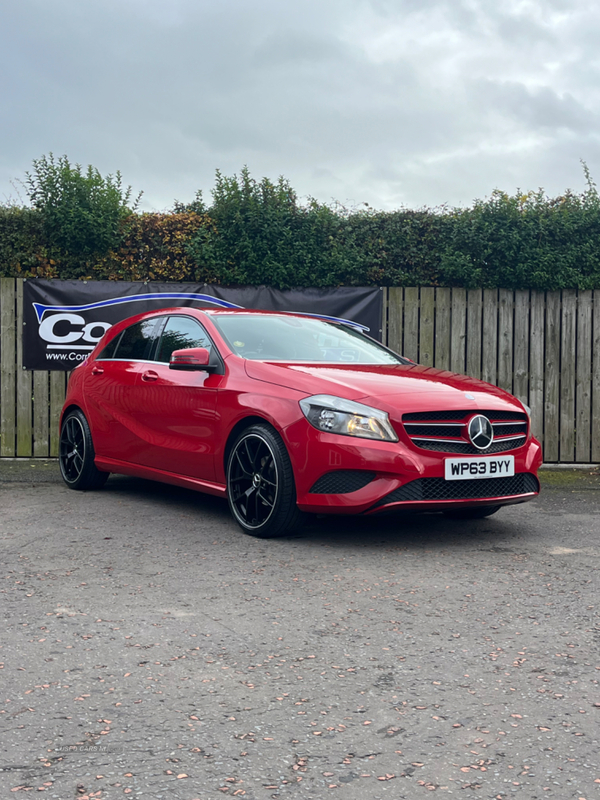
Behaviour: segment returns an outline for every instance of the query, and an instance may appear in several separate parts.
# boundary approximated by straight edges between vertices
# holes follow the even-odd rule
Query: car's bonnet
[[[262,362],[246,360],[246,371],[250,377],[310,394],[331,394],[349,399],[380,398],[385,399],[387,405],[401,401],[403,406],[419,406],[424,403],[433,408],[497,407],[508,402],[518,402],[503,390],[478,380],[446,371],[415,365],[401,365],[395,366],[295,364],[290,363]]]

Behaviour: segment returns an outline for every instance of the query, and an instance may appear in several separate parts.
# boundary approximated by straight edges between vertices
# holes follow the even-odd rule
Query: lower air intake
[[[529,473],[521,473],[510,477],[456,481],[447,481],[442,478],[424,478],[413,481],[395,490],[379,501],[375,507],[397,502],[474,499],[481,498],[494,498],[508,496],[516,496],[539,492],[539,484],[535,476]]]

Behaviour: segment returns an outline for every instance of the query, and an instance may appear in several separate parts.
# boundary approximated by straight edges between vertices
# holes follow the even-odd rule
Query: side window
[[[121,335],[115,352],[112,358],[123,360],[149,360],[155,340],[154,333],[157,326],[157,317],[152,319],[141,321],[125,329]]]
[[[169,318],[161,336],[155,360],[164,363],[169,363],[172,352],[176,350],[197,347],[204,347],[210,351],[212,343],[204,329],[197,321],[190,317],[182,316],[174,316]]]
[[[104,348],[96,360],[103,360],[110,359],[114,358],[115,351],[118,344],[122,335],[122,331],[121,334],[117,334]]]

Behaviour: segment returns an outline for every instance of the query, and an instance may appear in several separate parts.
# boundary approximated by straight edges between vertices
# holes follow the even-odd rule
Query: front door
[[[217,392],[225,376],[202,371],[181,371],[168,368],[172,351],[192,347],[205,347],[210,350],[215,347],[203,327],[196,319],[183,315],[174,315],[169,317],[160,337],[153,363],[144,365],[136,379],[135,394],[137,405],[136,415],[145,437],[137,456],[138,463],[172,473],[210,481],[215,480],[214,453],[218,431]]]

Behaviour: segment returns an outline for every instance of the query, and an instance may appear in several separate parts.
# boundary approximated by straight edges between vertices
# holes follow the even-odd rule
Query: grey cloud
[[[465,203],[494,189],[545,186],[551,193],[580,182],[579,157],[600,170],[597,134],[599,105],[596,45],[600,24],[600,12],[583,0],[545,0],[525,6],[508,0],[309,0],[291,4],[275,0],[222,0],[218,3],[199,0],[96,0],[93,4],[71,0],[22,0],[3,12],[0,46],[2,85],[0,159],[0,198],[11,193],[9,179],[22,176],[33,158],[51,150],[109,173],[120,168],[126,181],[145,191],[146,207],[163,208],[192,197],[197,188],[210,189],[217,166],[229,175],[247,163],[255,177],[286,175],[301,194],[386,207],[405,204]],[[560,26],[552,22],[556,13],[564,14]]]
[[[312,66],[323,65],[338,58],[343,56],[343,47],[334,40],[305,32],[301,33],[293,30],[284,30],[272,34],[267,38],[255,49],[251,63],[261,68],[268,68],[286,66],[294,67],[299,64],[308,64]]]
[[[520,83],[489,81],[478,81],[474,87],[474,96],[488,112],[505,119],[512,119],[519,125],[530,130],[544,129],[544,133],[550,130],[565,129],[582,132],[596,126],[598,122],[598,115],[587,108],[568,93],[561,95],[549,88],[529,89]]]

